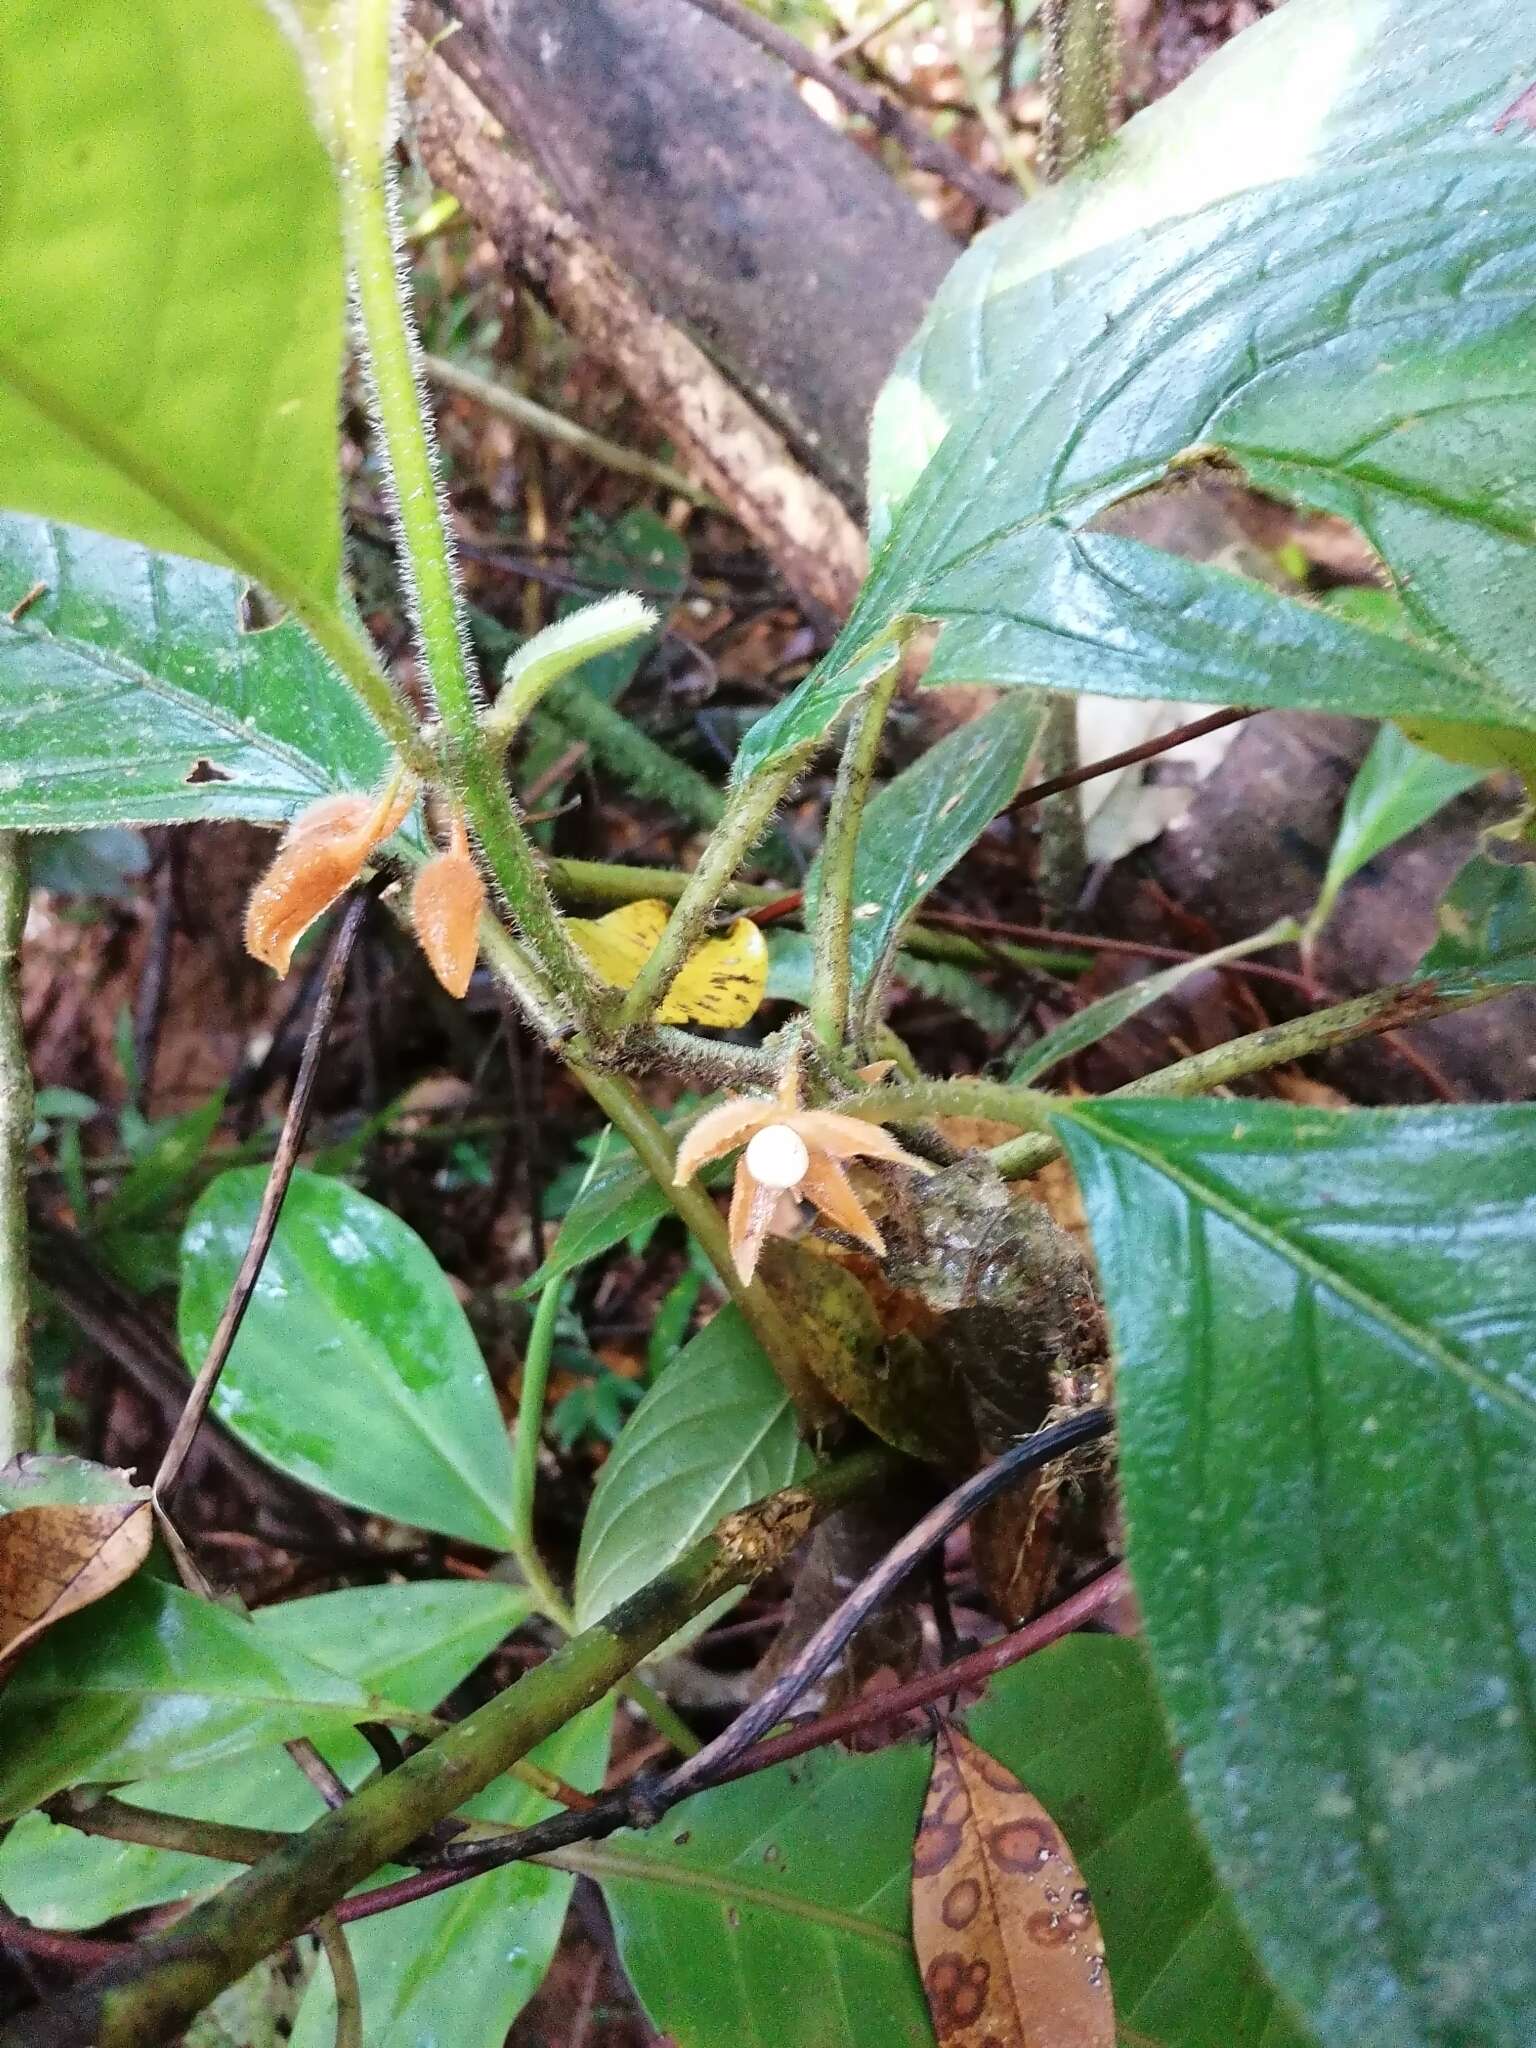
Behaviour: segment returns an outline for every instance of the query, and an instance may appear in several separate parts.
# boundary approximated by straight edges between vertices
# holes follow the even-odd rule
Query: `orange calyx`
[[[287,973],[295,947],[306,930],[356,881],[371,850],[398,829],[414,801],[414,788],[402,774],[382,794],[348,793],[324,798],[295,816],[272,862],[258,882],[247,906],[244,935],[247,952],[282,976]]]

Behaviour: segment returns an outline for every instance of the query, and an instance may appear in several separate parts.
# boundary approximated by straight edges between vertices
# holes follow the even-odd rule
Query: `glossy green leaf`
[[[288,1474],[355,1506],[491,1548],[508,1545],[511,1457],[505,1425],[469,1323],[444,1273],[420,1237],[392,1213],[343,1182],[303,1171],[294,1174],[272,1246],[213,1401],[218,1416],[244,1443]],[[228,1170],[209,1185],[193,1209],[183,1235],[179,1324],[183,1352],[194,1371],[207,1349],[251,1232],[267,1174],[264,1168]]]
[[[88,1779],[111,1783],[158,1773],[189,1771],[264,1743],[346,1727],[365,1717],[390,1718],[394,1706],[333,1670],[269,1641],[244,1618],[142,1574],[94,1606],[62,1621],[37,1642],[0,1695],[0,1818],[19,1814],[63,1787]]]
[[[1536,1110],[1526,1107],[1336,1114],[1251,1102],[1102,1103],[1057,1120],[1081,1180],[1116,1339],[1120,1452],[1133,1566],[1156,1671],[1197,1813],[1264,1963],[1329,2048],[1519,2048],[1536,2007],[1536,1524],[1529,1509],[1536,1403],[1529,1367],[1536,1329],[1530,1250],[1536,1223]]]
[[[1004,697],[982,716],[946,735],[876,794],[865,809],[856,850],[852,890],[853,916],[850,949],[851,988],[855,998],[878,976],[906,920],[935,885],[953,868],[1017,792],[1038,739],[1043,716],[1043,700],[1021,694]],[[822,869],[819,857],[806,880],[807,922],[814,920]]]
[[[512,2022],[542,1981],[559,1940],[574,1879],[565,1872],[541,1864],[520,1862],[347,1929],[359,1978],[365,2038],[370,2048],[482,2048],[501,2043]],[[583,1790],[599,1790],[606,1766],[613,1709],[611,1699],[587,1709],[532,1753],[532,1760]],[[464,1807],[473,1818],[524,1826],[557,1810],[522,1784],[506,1778]],[[293,2048],[331,2048],[336,2038],[335,2003],[329,1977],[322,1971],[311,1986],[293,2036]]]
[[[338,189],[314,127],[296,54],[261,0],[189,0],[125,8],[110,0],[83,0],[69,12],[69,62],[59,62],[57,10],[45,0],[20,0],[8,13],[0,66],[0,96],[8,110],[0,265],[15,282],[0,316],[0,443],[7,451],[0,491],[9,506],[242,568],[269,586],[333,602],[341,565],[336,423],[344,312]]]
[[[677,1356],[626,1423],[598,1479],[582,1534],[576,1574],[575,1605],[578,1628],[591,1624],[683,1554],[724,1515],[790,1482],[809,1467],[809,1453],[800,1441],[787,1394],[737,1309],[727,1305]]]
[[[930,2046],[933,2037],[910,1948],[911,1853],[931,1760],[927,1744],[907,1744],[864,1757],[830,1749],[686,1802],[647,1836],[624,1834],[579,1852],[580,1866],[603,1884],[627,1968],[654,2024],[683,2048],[726,2048],[758,2038],[836,2048]],[[1140,1650],[1128,1641],[1078,1636],[1001,1675],[965,1720],[973,1737],[1034,1790],[1061,1824],[1090,1883],[1103,1932],[1123,2038],[1141,2048],[1304,2048],[1248,1951],[1190,1820]]]
[[[417,1712],[430,1711],[529,1614],[527,1594],[492,1582],[430,1581],[340,1591],[259,1610],[252,1618],[262,1642],[332,1670]],[[236,1865],[87,1836],[35,1813],[24,1816],[0,1844],[0,1894],[10,1908],[43,1927],[77,1929],[206,1889],[235,1874]],[[285,1751],[267,1747],[195,1770],[131,1785],[121,1796],[152,1811],[255,1827],[299,1830],[321,1816],[323,1803]],[[322,1752],[348,1782],[355,1785],[377,1766],[376,1756],[363,1739],[348,1731],[320,1736]]]
[[[1021,1059],[1010,1069],[1009,1080],[1016,1084],[1031,1081],[1068,1058],[1094,1044],[1156,1002],[1173,993],[1189,979],[1298,936],[1295,922],[1286,918],[1264,932],[1149,975],[1084,1006],[1030,1045]]]
[[[220,817],[276,822],[334,789],[371,789],[385,774],[389,749],[355,697],[296,623],[254,631],[240,628],[241,579],[227,570],[35,518],[0,517],[0,825],[48,830],[126,821],[149,823]],[[12,622],[5,613],[40,582],[46,592]]]
[[[975,239],[946,275],[923,322],[877,399],[871,431],[870,494],[877,542],[951,425],[1003,361],[1020,354],[1021,321],[1040,325],[1050,316],[1056,272],[1103,249],[1134,246],[1135,238],[1243,192],[1275,186],[1342,162],[1365,165],[1459,149],[1470,135],[1482,135],[1525,81],[1501,37],[1498,11],[1485,3],[1448,9],[1444,0],[1289,0],[1284,19],[1258,22],[1204,62],[1181,86],[1128,121],[1092,159],[1091,169],[1044,192]]]
[[[1536,864],[1498,862],[1480,853],[1467,862],[1456,876],[1437,910],[1439,935],[1421,963],[1421,973],[1507,972],[1536,954]]]
[[[1301,125],[1277,121],[1266,148],[1208,157],[1200,109],[1232,82],[1203,71],[1190,99],[1172,94],[1157,115],[1155,159],[1193,150],[1203,169],[1188,178],[1139,165],[1114,189],[1127,205],[1080,203],[1094,227],[1050,240],[1055,213],[1020,230],[1047,238],[1014,269],[994,245],[966,274],[983,280],[984,334],[961,313],[942,344],[971,352],[956,403],[904,391],[909,409],[936,408],[946,429],[900,507],[841,640],[800,688],[751,732],[752,764],[832,718],[857,687],[857,664],[876,639],[914,615],[945,621],[928,681],[1033,684],[1125,696],[1309,707],[1531,730],[1536,722],[1526,623],[1536,611],[1536,473],[1518,456],[1536,434],[1536,262],[1527,225],[1536,209],[1536,152],[1523,119],[1495,126],[1519,92],[1527,60],[1523,23],[1499,0],[1471,0],[1451,12],[1436,0],[1305,0],[1282,11],[1247,58],[1256,78],[1300,71]],[[1394,571],[1415,638],[1410,641],[1312,608],[1231,574],[1090,527],[1096,514],[1183,467],[1215,456],[1239,467],[1261,490],[1350,520]],[[1371,146],[1361,146],[1359,77],[1374,91],[1382,73],[1385,113],[1365,117]],[[1090,164],[1076,182],[1097,191],[1101,172]]]
[[[1426,822],[1453,799],[1482,779],[1484,770],[1449,761],[1412,743],[1389,723],[1378,732],[1351,785],[1316,906],[1308,923],[1316,930],[1327,920],[1344,885],[1376,856]]]

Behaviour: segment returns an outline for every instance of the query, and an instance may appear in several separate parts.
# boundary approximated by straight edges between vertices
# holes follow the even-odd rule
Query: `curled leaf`
[[[25,1457],[0,1471],[0,1502],[18,1502],[0,1517],[0,1672],[6,1671],[24,1649],[57,1621],[106,1596],[135,1572],[148,1554],[152,1532],[149,1494],[128,1484],[122,1475],[72,1459]]]
[[[452,995],[461,999],[467,991],[477,957],[479,924],[486,900],[485,886],[469,851],[462,823],[456,823],[451,846],[428,862],[416,879],[411,898],[411,921],[417,937],[439,982]]]
[[[1116,2034],[1112,1999],[1099,1929],[1081,1872],[1049,1814],[1009,1771],[957,1730],[941,1726],[913,1859],[913,1937],[923,1984],[940,2048],[1114,2048]]]
[[[401,825],[414,800],[414,789],[404,778],[397,778],[382,794],[350,793],[326,798],[300,812],[291,823],[274,860],[257,883],[248,905],[244,933],[247,952],[282,976],[287,973],[294,948],[305,931],[355,882],[369,853]]]
[[[767,985],[768,947],[762,930],[748,918],[739,918],[725,934],[703,940],[678,973],[656,1013],[660,1023],[700,1023],[717,1028],[737,1028],[748,1022],[761,1004]],[[631,988],[661,938],[671,912],[660,899],[645,899],[621,907],[596,920],[569,919],[567,925],[572,941],[596,976],[611,987]]]

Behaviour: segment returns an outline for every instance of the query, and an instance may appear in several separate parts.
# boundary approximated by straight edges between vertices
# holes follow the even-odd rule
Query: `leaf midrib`
[[[910,1944],[901,1934],[838,1909],[710,1872],[689,1870],[660,1858],[630,1853],[606,1846],[556,1852],[544,1860],[600,1879],[606,1877],[700,1892],[730,1904],[743,1904],[803,1920],[892,1951],[909,1952]]]
[[[1324,1260],[1315,1250],[1299,1244],[1277,1225],[1269,1223],[1155,1148],[1137,1141],[1117,1126],[1101,1124],[1092,1114],[1065,1109],[1057,1112],[1054,1121],[1075,1123],[1105,1143],[1116,1145],[1180,1188],[1188,1196],[1381,1327],[1427,1363],[1459,1380],[1468,1393],[1480,1394],[1507,1409],[1525,1429],[1536,1435],[1536,1401],[1453,1349],[1435,1331],[1415,1321]]]

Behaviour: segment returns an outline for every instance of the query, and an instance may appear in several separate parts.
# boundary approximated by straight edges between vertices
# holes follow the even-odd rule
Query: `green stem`
[[[21,1017],[21,952],[29,899],[27,846],[22,834],[0,832],[0,1465],[33,1448],[35,1424],[28,1329],[30,1308],[26,1168],[33,1114],[33,1088]]]
[[[331,1909],[351,1889],[472,1798],[587,1705],[594,1702],[719,1595],[773,1570],[819,1515],[888,1481],[895,1467],[891,1453],[867,1452],[816,1472],[804,1484],[728,1519],[669,1570],[392,1772],[379,1777],[158,1936],[151,1936],[95,1976],[0,2028],[0,2048],[152,2048],[172,2037],[224,1988]]]
[[[1073,786],[1046,797],[1040,806],[1038,891],[1046,913],[1044,922],[1067,915],[1081,896],[1087,869],[1087,851],[1080,787]],[[1048,700],[1037,758],[1041,780],[1074,773],[1081,764],[1077,734],[1077,699],[1059,696]]]
[[[1195,1055],[1109,1092],[1102,1100],[1190,1097],[1237,1080],[1350,1042],[1464,1008],[1512,992],[1511,984],[1488,975],[1459,978],[1454,983],[1430,978],[1398,984],[1288,1022],[1272,1026]],[[990,1152],[994,1164],[1010,1179],[1028,1176],[1062,1150],[1057,1140],[1040,1133],[1007,1142]]]
[[[899,661],[870,685],[853,714],[828,815],[821,861],[810,1010],[811,1024],[822,1044],[835,1053],[843,1047],[850,1033],[851,950],[858,841],[865,807],[871,788],[888,711],[902,675]]]
[[[607,907],[653,897],[676,902],[689,882],[689,876],[681,870],[559,859],[550,862],[551,881],[560,899],[584,907]],[[995,967],[1001,962],[1043,972],[1078,973],[1093,964],[1085,953],[1023,946],[999,939],[982,944],[959,933],[918,924],[906,928],[900,950],[928,959],[975,967]],[[724,909],[751,910],[782,900],[784,889],[734,882],[720,892],[719,902]]]
[[[383,0],[371,0],[357,10],[353,59],[354,92],[349,100],[341,191],[344,228],[353,275],[381,452],[391,479],[402,566],[422,664],[442,723],[444,766],[464,804],[489,871],[551,981],[579,1021],[590,1006],[592,988],[545,883],[534,851],[515,814],[498,760],[480,732],[477,700],[468,669],[464,619],[447,537],[445,510],[429,435],[396,233],[398,219],[380,80],[387,95],[393,9]]]
[[[1048,101],[1042,144],[1043,168],[1048,179],[1059,179],[1108,137],[1112,124],[1119,69],[1119,37],[1113,0],[1045,0],[1042,16],[1044,39],[1041,68]]]
[[[621,1030],[647,1021],[704,934],[707,922],[744,860],[765,833],[773,813],[804,765],[799,754],[791,761],[760,774],[732,793],[693,873],[688,876],[661,939],[620,1007],[618,1021]]]
[[[562,1283],[554,1280],[542,1289],[525,1352],[514,1439],[512,1492],[509,1513],[512,1551],[541,1609],[567,1633],[573,1625],[572,1611],[540,1556],[535,1539],[533,1514],[539,1449],[554,1337],[564,1290]]]

